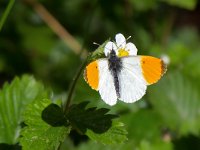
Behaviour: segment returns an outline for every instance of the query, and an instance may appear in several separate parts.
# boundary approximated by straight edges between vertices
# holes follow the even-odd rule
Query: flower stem
[[[87,58],[82,64],[76,74],[75,77],[74,77],[69,90],[69,94],[67,98],[66,103],[64,107],[64,113],[65,115],[69,107],[72,100],[72,98],[76,85],[77,82],[83,70],[84,69],[87,62]]]

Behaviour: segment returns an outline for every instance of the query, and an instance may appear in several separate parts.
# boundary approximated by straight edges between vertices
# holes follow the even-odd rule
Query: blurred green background
[[[66,97],[69,86],[82,62],[86,57],[88,52],[94,51],[97,47],[93,42],[102,43],[109,38],[114,39],[115,34],[120,32],[127,37],[132,36],[129,41],[134,43],[137,46],[139,55],[151,55],[157,57],[162,57],[168,64],[168,70],[164,77],[156,84],[148,87],[147,93],[142,100],[132,104],[126,104],[119,102],[116,106],[110,107],[103,103],[98,93],[92,90],[85,82],[81,76],[76,87],[73,102],[75,103],[87,100],[91,101],[92,105],[109,108],[114,112],[119,114],[128,132],[128,141],[124,144],[111,146],[107,146],[96,143],[73,131],[63,144],[63,148],[75,150],[98,149],[116,149],[163,150],[169,150],[173,149],[178,150],[200,149],[200,39],[200,1],[196,0],[61,0],[57,1],[53,0],[16,0],[13,6],[0,33],[0,85],[2,88],[3,83],[23,74],[32,74],[38,79],[54,90],[54,97]],[[9,2],[8,0],[0,0],[0,16],[1,18]]]

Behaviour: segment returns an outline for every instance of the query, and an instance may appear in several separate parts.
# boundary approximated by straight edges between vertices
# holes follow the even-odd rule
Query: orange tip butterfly
[[[105,55],[107,58],[98,59],[92,62],[87,65],[84,73],[84,77],[86,81],[91,87],[93,89],[98,90],[104,102],[111,106],[116,104],[118,99],[126,103],[132,103],[140,99],[144,96],[146,92],[147,86],[157,82],[162,76],[166,71],[166,66],[161,59],[150,56],[137,56],[137,49],[135,45],[131,42],[127,43],[125,37],[120,33],[115,36],[116,43],[110,41],[105,45],[104,50]]]

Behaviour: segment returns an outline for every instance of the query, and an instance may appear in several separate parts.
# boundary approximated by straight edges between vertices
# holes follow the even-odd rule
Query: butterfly
[[[132,103],[140,99],[144,96],[146,92],[147,86],[155,83],[159,80],[166,71],[166,65],[161,59],[150,56],[137,55],[137,49],[135,45],[131,42],[127,43],[125,37],[121,33],[117,33],[115,37],[116,42],[108,41],[104,48],[104,51],[106,58],[102,58],[95,60],[87,65],[84,72],[84,77],[86,81],[92,89],[99,91],[101,97],[104,102],[109,105],[115,105],[118,99],[126,103]]]

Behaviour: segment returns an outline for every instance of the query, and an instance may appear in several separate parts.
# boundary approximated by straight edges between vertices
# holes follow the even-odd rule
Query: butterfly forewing
[[[93,89],[98,90],[101,96],[101,97],[107,104],[112,105],[116,104],[117,101],[117,97],[114,85],[114,80],[112,75],[108,68],[108,60],[106,59],[99,59],[95,61],[90,63],[91,64],[87,65],[85,72],[85,79],[87,82]]]
[[[167,69],[165,64],[164,63],[161,59],[150,56],[139,56],[140,58],[141,66],[143,74],[144,77],[147,83],[147,85],[153,84],[157,82],[162,76],[166,71]]]

